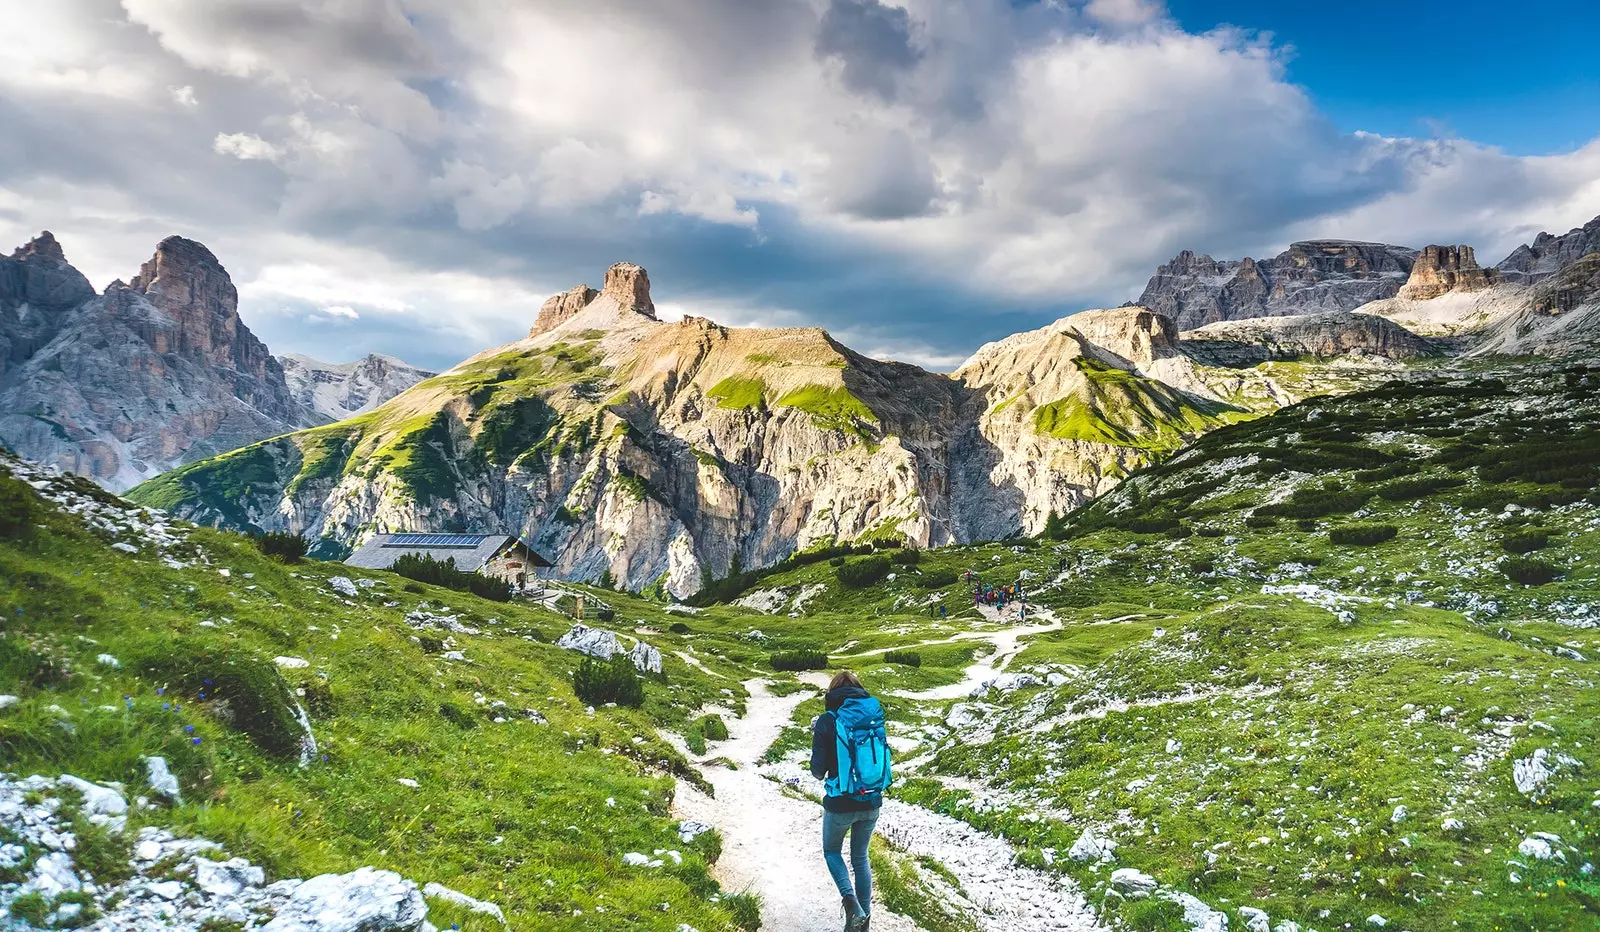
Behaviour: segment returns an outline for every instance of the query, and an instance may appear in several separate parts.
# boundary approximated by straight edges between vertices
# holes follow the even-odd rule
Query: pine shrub
[[[919,564],[921,557],[920,551],[907,547],[895,551],[890,558],[891,562],[897,566],[914,567]]]
[[[894,567],[888,556],[877,555],[848,563],[836,570],[837,579],[844,587],[854,589],[864,589],[884,581]]]
[[[957,582],[959,576],[954,569],[936,570],[927,573],[918,581],[922,588],[928,590],[943,588]]]
[[[679,634],[686,634],[690,633],[690,629],[688,625],[681,621],[676,621],[671,624],[668,629],[670,633]]]
[[[598,706],[613,702],[620,706],[636,708],[644,703],[643,683],[627,654],[617,653],[608,660],[585,657],[573,674],[574,692],[580,700],[591,706]]]
[[[801,649],[797,650],[778,651],[771,654],[769,660],[770,664],[774,670],[785,671],[798,671],[826,669],[828,665],[828,657],[823,651]]]
[[[884,660],[888,663],[912,667],[920,667],[922,663],[920,653],[904,650],[891,650],[884,654]]]
[[[274,664],[234,647],[203,648],[174,644],[134,661],[135,666],[154,680],[166,682],[196,702],[225,702],[232,726],[249,737],[266,752],[281,757],[292,757],[299,753],[304,731],[295,712],[295,698]]]
[[[511,586],[505,580],[457,569],[453,557],[441,562],[427,555],[404,554],[396,560],[391,569],[399,575],[421,582],[470,593],[489,600],[505,602],[511,599]]]
[[[1545,584],[1558,578],[1562,573],[1561,568],[1555,564],[1545,560],[1523,557],[1508,557],[1501,562],[1500,569],[1508,579],[1526,586],[1536,586]]]
[[[285,532],[269,532],[255,537],[255,544],[264,555],[283,563],[292,564],[300,562],[305,556],[309,548],[308,542],[302,536]]]
[[[1507,534],[1501,541],[1502,548],[1508,553],[1518,555],[1524,555],[1545,548],[1549,545],[1550,532],[1546,530],[1531,530]]]
[[[0,477],[0,539],[19,539],[30,535],[40,516],[36,493],[25,483],[8,475]]]
[[[1190,572],[1196,575],[1207,575],[1213,573],[1216,568],[1214,560],[1209,558],[1201,558],[1193,560],[1189,564],[1189,568]]]
[[[1329,534],[1330,543],[1339,545],[1370,546],[1386,542],[1398,536],[1397,526],[1386,524],[1351,524],[1331,530]]]

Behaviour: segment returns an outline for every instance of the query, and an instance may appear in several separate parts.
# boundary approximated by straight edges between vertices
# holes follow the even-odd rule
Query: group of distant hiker
[[[969,571],[965,575],[965,581],[973,586],[972,595],[974,605],[988,605],[1004,612],[1008,605],[1018,605],[1023,618],[1026,614],[1027,601],[1025,588],[1019,583],[996,585],[987,585],[975,574]]]

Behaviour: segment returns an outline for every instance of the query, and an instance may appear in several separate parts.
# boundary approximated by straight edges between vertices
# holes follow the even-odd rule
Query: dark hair
[[[829,687],[830,690],[848,686],[852,686],[858,688],[863,688],[859,677],[854,673],[850,671],[841,671],[832,678]]]

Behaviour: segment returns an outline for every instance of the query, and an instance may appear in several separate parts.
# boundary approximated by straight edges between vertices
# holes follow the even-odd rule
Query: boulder
[[[1183,909],[1183,920],[1192,932],[1227,932],[1228,928],[1227,916],[1190,894],[1176,891],[1165,891],[1159,894],[1160,898],[1176,903]]]
[[[350,578],[336,575],[328,580],[328,584],[336,593],[347,598],[353,598],[359,596],[359,590]]]
[[[364,867],[346,874],[328,874],[317,876],[298,884],[273,919],[261,928],[261,932],[418,932],[423,928],[427,911],[426,903],[416,884],[391,871]]]
[[[602,629],[591,628],[579,622],[555,642],[557,647],[578,652],[599,659],[608,659],[622,650],[621,646],[615,633]]]
[[[640,640],[628,655],[638,672],[652,674],[659,674],[662,669],[662,658],[658,649]]]
[[[178,780],[171,772],[164,757],[154,756],[144,758],[148,784],[154,793],[176,805],[182,805],[181,790]]]
[[[1112,872],[1110,882],[1114,889],[1131,898],[1138,898],[1147,897],[1157,889],[1158,883],[1155,878],[1134,868],[1120,868]]]

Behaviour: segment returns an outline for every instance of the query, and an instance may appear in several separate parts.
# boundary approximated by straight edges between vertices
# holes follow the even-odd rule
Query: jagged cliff
[[[817,329],[738,329],[693,316],[669,324],[655,319],[645,270],[625,264],[612,267],[601,290],[581,286],[548,302],[528,338],[483,353],[356,418],[252,446],[178,471],[134,490],[135,498],[201,521],[303,532],[334,552],[380,530],[493,528],[521,532],[567,576],[594,579],[606,571],[633,588],[659,586],[681,595],[733,567],[765,565],[811,545],[892,535],[924,547],[1036,531],[1048,516],[1104,491],[1128,471],[1245,412],[1216,400],[1179,349],[1170,320],[1138,308],[1085,313],[981,349],[954,377],[860,356]]]
[[[1581,226],[1561,235],[1540,232],[1531,244],[1521,245],[1495,267],[1501,280],[1509,283],[1533,285],[1555,276],[1568,266],[1589,255],[1600,252],[1600,216]]]
[[[1416,250],[1392,245],[1336,240],[1299,241],[1275,257],[1264,259],[1218,260],[1186,250],[1156,270],[1136,303],[1172,319],[1180,330],[1189,330],[1212,322],[1282,315],[1299,315],[1352,310],[1370,301],[1392,297],[1407,280],[1417,256]]]
[[[46,232],[0,264],[0,442],[30,458],[85,475],[113,489],[123,489],[179,464],[313,423],[287,389],[280,365],[239,319],[235,289],[217,258],[201,244],[176,236],[164,240],[130,283],[114,282],[100,296],[68,262],[55,238]]]

